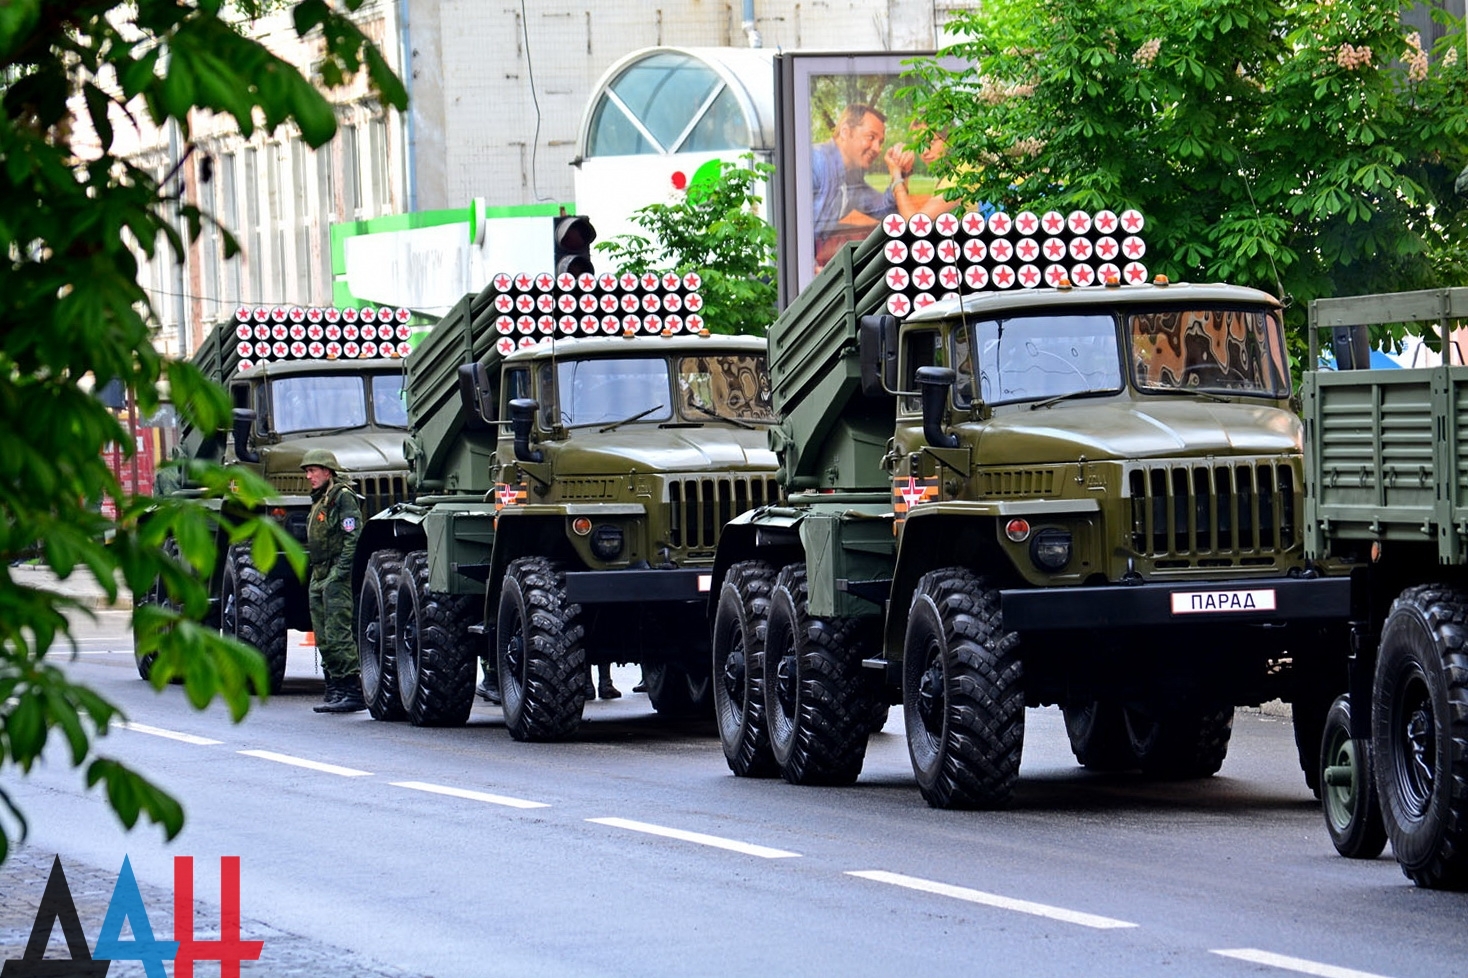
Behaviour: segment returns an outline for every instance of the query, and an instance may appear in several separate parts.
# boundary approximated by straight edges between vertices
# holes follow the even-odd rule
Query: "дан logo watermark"
[[[219,961],[221,978],[239,978],[242,961],[259,959],[264,942],[240,940],[240,857],[221,856],[221,923],[219,940],[205,941],[194,938],[194,885],[193,856],[174,856],[174,941],[156,940],[129,859],[125,857],[107,909],[95,949],[90,951],[58,854],[54,861],[23,957],[5,961],[0,970],[0,978],[104,978],[113,960],[142,961],[147,978],[167,978],[164,961],[175,961],[174,978],[193,978],[195,961]],[[51,933],[59,920],[70,959],[44,958]],[[132,939],[122,940],[124,924],[131,926]]]

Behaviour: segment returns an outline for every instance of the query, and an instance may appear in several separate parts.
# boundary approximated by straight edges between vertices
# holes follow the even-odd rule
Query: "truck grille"
[[[774,502],[778,499],[778,486],[773,478],[763,477],[739,478],[705,477],[671,480],[668,485],[670,509],[670,542],[674,547],[686,549],[711,549],[716,545],[723,525],[736,516],[748,510]]]
[[[370,517],[395,503],[406,500],[408,496],[405,477],[400,475],[391,476],[361,476],[356,479],[355,488],[358,493],[366,497],[366,502],[361,505],[364,516]]]
[[[1132,500],[1133,546],[1139,555],[1153,559],[1159,567],[1266,565],[1274,563],[1277,554],[1293,548],[1299,538],[1296,473],[1288,462],[1267,460],[1143,464],[1129,470],[1129,487]]]

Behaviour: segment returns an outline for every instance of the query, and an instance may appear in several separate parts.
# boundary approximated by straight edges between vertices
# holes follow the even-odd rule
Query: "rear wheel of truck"
[[[269,675],[269,693],[278,693],[283,685],[287,655],[287,626],[285,618],[285,580],[262,573],[254,564],[249,543],[229,547],[224,568],[220,602],[220,631],[257,649],[265,659]]]
[[[1374,782],[1369,741],[1353,739],[1351,735],[1351,708],[1349,695],[1341,695],[1335,699],[1327,713],[1323,725],[1317,772],[1327,830],[1338,853],[1348,858],[1376,859],[1384,849],[1387,839]]]
[[[1468,593],[1436,584],[1409,588],[1396,599],[1383,629],[1375,674],[1372,757],[1383,818],[1395,857],[1406,875],[1421,888],[1468,889],[1468,640]]]
[[[567,738],[578,729],[584,707],[587,663],[582,640],[585,631],[579,622],[580,606],[567,601],[564,573],[548,559],[533,557],[510,562],[501,589],[495,634],[498,673],[506,726],[513,738],[520,741],[551,741]]]
[[[1125,707],[1123,714],[1131,750],[1144,776],[1164,780],[1183,780],[1210,777],[1220,769],[1225,759],[1232,729],[1234,710],[1232,706],[1203,705],[1198,706],[1152,710]]]
[[[1101,772],[1122,771],[1137,767],[1137,761],[1132,752],[1121,705],[1110,701],[1092,700],[1087,702],[1071,703],[1063,706],[1063,714],[1071,749],[1078,763],[1090,770]]]
[[[456,726],[465,724],[473,704],[477,655],[468,629],[474,622],[474,602],[470,595],[453,595],[430,591],[427,555],[422,551],[413,551],[404,558],[393,601],[394,665],[397,674],[399,699],[406,717],[414,726]]]
[[[744,777],[767,777],[779,772],[771,753],[764,715],[762,680],[763,651],[761,633],[764,627],[776,571],[767,561],[753,560],[732,564],[724,578],[714,620],[712,647],[712,666],[715,713],[724,754],[733,774]]]
[[[1018,776],[1024,733],[1024,700],[1017,634],[1003,630],[999,592],[965,568],[949,568],[927,573],[920,581],[911,604],[904,643],[903,700],[907,736],[913,768],[924,799],[935,808],[998,808],[1008,803]]]
[[[701,665],[692,668],[677,662],[662,661],[643,664],[643,681],[653,709],[660,715],[675,718],[706,717],[710,709],[711,694],[709,674]]]
[[[406,716],[399,693],[395,657],[394,613],[398,582],[403,566],[402,554],[396,551],[385,550],[373,553],[367,564],[356,610],[356,632],[362,691],[370,713],[374,719],[386,721],[403,720]]]
[[[138,603],[156,606],[176,614],[181,614],[184,609],[168,596],[161,578],[155,580],[151,586],[140,599]],[[145,680],[150,680],[153,663],[158,653],[135,654],[135,663],[140,677]],[[211,601],[201,623],[206,628],[219,629],[219,602]],[[161,549],[166,555],[174,560],[181,560],[180,552],[176,541],[170,534],[165,540]],[[182,683],[183,677],[176,674],[170,681],[174,683]]]
[[[827,620],[809,615],[806,567],[798,562],[780,570],[770,597],[766,630],[764,700],[771,751],[785,779],[793,784],[846,785],[855,781],[863,767],[872,710],[871,696],[862,673],[861,619]]]

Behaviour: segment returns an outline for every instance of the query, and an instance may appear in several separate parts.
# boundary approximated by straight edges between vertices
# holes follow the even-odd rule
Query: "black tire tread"
[[[496,630],[496,648],[502,697],[507,728],[515,740],[535,742],[564,740],[579,729],[584,704],[587,662],[582,642],[585,631],[579,622],[580,606],[566,600],[565,573],[553,562],[540,556],[512,560],[506,572]],[[507,643],[512,641],[516,630],[507,615],[520,616],[516,593],[523,599],[524,676],[515,675],[507,657]]]
[[[771,641],[788,636],[793,639],[794,699],[792,715],[786,715],[780,703],[781,689],[777,677],[767,675],[764,683],[766,716],[772,751],[785,780],[798,785],[846,785],[855,781],[863,768],[873,701],[861,670],[863,621],[859,619],[825,619],[808,614],[808,583],[805,564],[795,563],[782,568],[774,584],[766,628],[766,663],[774,667],[776,660],[770,656],[783,654]]]
[[[418,667],[411,685],[403,679],[405,672],[399,668],[399,689],[407,719],[415,726],[462,726],[467,720],[473,705],[477,651],[467,628],[475,622],[475,599],[469,595],[453,595],[430,591],[428,562],[425,551],[414,551],[405,556],[399,579],[399,590],[410,589],[416,596],[416,602],[397,602],[399,616],[405,606],[415,608],[417,613]],[[400,617],[395,624],[395,640],[398,657],[403,654],[403,646],[396,642],[402,634]]]
[[[229,580],[232,575],[236,582],[235,637],[259,651],[265,659],[269,675],[269,693],[278,693],[283,685],[287,655],[287,624],[285,616],[285,580],[262,573],[254,564],[250,544],[237,544],[229,548],[225,573],[225,593],[220,600],[222,604],[229,600]]]
[[[361,594],[355,610],[358,650],[364,697],[371,717],[381,721],[401,721],[407,716],[401,700],[395,660],[395,597],[403,565],[403,555],[394,549],[373,552],[366,566]],[[375,624],[377,628],[377,647],[374,651],[367,629]],[[367,615],[375,607],[376,623],[367,620]],[[375,685],[369,678],[375,674]]]
[[[948,685],[945,729],[931,758],[921,753],[927,735],[915,701],[914,671],[920,676],[926,653],[912,649],[912,618],[905,657],[904,704],[910,753],[924,799],[934,808],[999,808],[1008,804],[1018,777],[1024,734],[1023,674],[1017,634],[1004,629],[998,591],[966,568],[954,567],[929,572],[920,579],[913,602],[931,598],[936,607],[951,662],[952,678]]]
[[[712,671],[716,717],[723,749],[730,770],[739,777],[769,777],[780,773],[770,749],[768,731],[764,716],[762,663],[764,637],[770,597],[778,571],[765,560],[748,560],[731,565],[724,578],[714,623]],[[734,641],[735,628],[742,643],[744,662],[743,678],[725,677],[729,647]],[[731,693],[727,683],[737,681],[740,687],[738,701]]]

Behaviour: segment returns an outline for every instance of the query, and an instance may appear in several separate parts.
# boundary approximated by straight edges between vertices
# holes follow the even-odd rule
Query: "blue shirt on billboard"
[[[813,230],[816,241],[839,230],[841,218],[854,209],[877,220],[897,212],[894,190],[890,187],[884,192],[876,190],[866,182],[864,170],[847,168],[836,143],[828,141],[813,148],[811,158],[813,197]]]

